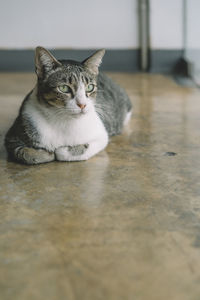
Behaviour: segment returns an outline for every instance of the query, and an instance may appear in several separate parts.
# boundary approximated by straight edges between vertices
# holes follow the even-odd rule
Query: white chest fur
[[[96,112],[92,110],[85,114],[72,118],[67,116],[61,115],[62,116],[51,114],[51,116],[47,117],[32,103],[27,103],[25,109],[25,113],[29,115],[29,117],[36,128],[39,134],[40,138],[40,147],[46,148],[47,150],[52,151],[62,146],[69,146],[84,144],[97,140],[105,137],[106,141],[108,137],[104,126],[102,122]]]

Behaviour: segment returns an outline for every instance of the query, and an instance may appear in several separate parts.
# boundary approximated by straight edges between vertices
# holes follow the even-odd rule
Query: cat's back
[[[124,123],[128,115],[130,115],[132,110],[132,105],[130,100],[125,90],[104,73],[100,72],[98,76],[98,91],[96,101],[96,110],[105,126],[109,136],[115,135],[121,133]]]

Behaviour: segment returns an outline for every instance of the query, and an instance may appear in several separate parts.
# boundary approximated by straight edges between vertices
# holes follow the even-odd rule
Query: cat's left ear
[[[35,67],[36,73],[39,78],[41,78],[45,77],[46,74],[52,70],[57,68],[57,67],[61,66],[61,63],[55,59],[55,57],[48,51],[45,48],[41,47],[37,47],[35,50]]]
[[[105,53],[105,49],[101,49],[96,52],[91,56],[82,62],[82,64],[94,74],[97,75],[98,73],[98,69],[102,61],[102,59]]]

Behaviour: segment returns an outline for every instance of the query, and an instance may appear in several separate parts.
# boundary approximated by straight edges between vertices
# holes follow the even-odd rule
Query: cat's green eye
[[[95,86],[93,84],[89,84],[86,88],[86,92],[90,93],[91,92],[94,90]]]
[[[59,86],[58,88],[60,92],[65,93],[70,93],[71,91],[70,87],[66,85],[61,85],[63,86]]]

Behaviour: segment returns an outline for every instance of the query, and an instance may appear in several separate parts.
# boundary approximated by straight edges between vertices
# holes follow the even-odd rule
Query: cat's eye
[[[63,93],[71,93],[71,90],[69,86],[65,85],[62,85],[58,87],[59,91]]]
[[[89,84],[86,88],[86,92],[90,93],[94,90],[95,86],[93,84]]]

